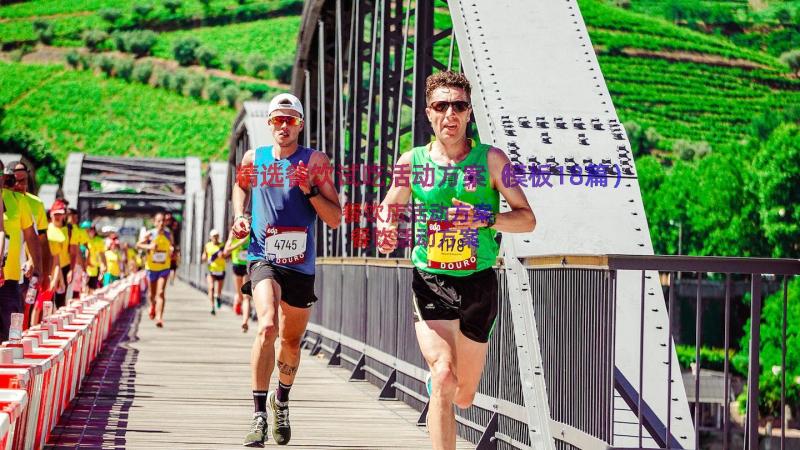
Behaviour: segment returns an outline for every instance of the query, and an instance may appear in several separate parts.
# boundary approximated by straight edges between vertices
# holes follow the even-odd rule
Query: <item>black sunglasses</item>
[[[455,101],[451,102],[447,101],[436,101],[438,102],[433,102],[428,106],[433,110],[440,113],[447,111],[448,108],[452,106],[454,112],[459,113],[466,111],[471,108],[470,103],[465,101]]]

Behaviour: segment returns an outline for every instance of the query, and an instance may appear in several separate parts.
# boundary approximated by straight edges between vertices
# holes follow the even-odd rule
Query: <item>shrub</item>
[[[174,15],[177,11],[177,10],[181,8],[182,4],[182,0],[164,0],[163,3],[164,7],[172,14]]]
[[[698,142],[694,142],[682,139],[678,139],[673,144],[673,152],[682,160],[687,161],[691,161],[697,158],[701,158],[708,155],[711,151],[710,145],[706,142],[702,141]]]
[[[149,62],[145,62],[143,63],[137,64],[133,70],[133,78],[143,84],[148,84],[151,77],[153,70],[153,65]]]
[[[173,55],[180,65],[185,66],[193,64],[197,58],[195,53],[198,47],[200,47],[200,43],[196,38],[190,37],[186,37],[178,40],[173,44]]]
[[[178,70],[172,75],[170,87],[175,91],[180,94],[182,94],[188,78],[186,73],[182,70]]]
[[[155,85],[166,89],[170,89],[172,84],[172,73],[162,70],[157,70],[155,77]]]
[[[122,17],[122,11],[116,8],[103,8],[98,13],[102,19],[108,22],[113,25],[118,20]]]
[[[94,63],[92,55],[80,55],[80,64],[82,69],[85,70],[90,70]]]
[[[104,73],[108,76],[111,76],[114,66],[114,60],[106,55],[99,55],[95,60],[98,68]]]
[[[784,53],[780,56],[780,60],[785,64],[796,74],[800,75],[800,48],[795,50],[791,50]]]
[[[77,69],[80,64],[81,55],[75,50],[71,50],[66,54],[65,58],[68,65],[74,69]]]
[[[272,72],[276,79],[281,82],[286,84],[291,83],[292,72],[294,65],[294,58],[291,56],[284,56],[275,62],[272,66]]]
[[[128,58],[121,58],[115,61],[115,68],[116,76],[125,80],[130,81],[133,70],[133,60]]]
[[[198,99],[202,98],[203,89],[205,85],[205,78],[199,75],[191,78],[187,85],[187,95],[192,97]]]
[[[83,33],[82,38],[85,45],[90,51],[96,51],[100,46],[108,38],[108,34],[104,31],[96,29],[89,30],[85,30]]]
[[[156,33],[150,30],[139,30],[128,33],[126,49],[138,57],[147,55],[155,44],[157,40]]]
[[[256,54],[251,54],[248,58],[246,62],[246,68],[248,73],[252,75],[257,77],[262,72],[268,69],[268,64],[266,60],[262,55]]]
[[[114,42],[114,46],[118,51],[123,52],[127,52],[127,47],[128,33],[117,31],[111,34],[111,38]]]
[[[224,64],[229,67],[231,73],[238,74],[241,69],[242,63],[241,56],[236,53],[231,53],[224,56]]]
[[[54,35],[54,28],[52,23],[48,21],[42,20],[35,20],[32,25],[37,36],[38,41],[44,44],[49,44],[52,42]]]
[[[218,103],[222,98],[222,94],[224,87],[223,83],[219,81],[215,80],[208,85],[207,89],[208,99],[214,103]]]
[[[195,56],[198,62],[202,65],[206,67],[215,67],[217,66],[216,62],[217,54],[215,50],[210,47],[204,45],[199,47],[195,51]]]
[[[239,88],[249,91],[253,98],[262,99],[270,93],[272,89],[270,86],[264,84],[248,83],[242,83]]]
[[[240,93],[240,92],[236,85],[231,84],[226,87],[222,90],[222,95],[225,100],[230,107],[235,107],[236,102]]]
[[[146,19],[149,14],[153,11],[154,7],[150,4],[137,4],[133,6],[134,15],[139,21]]]

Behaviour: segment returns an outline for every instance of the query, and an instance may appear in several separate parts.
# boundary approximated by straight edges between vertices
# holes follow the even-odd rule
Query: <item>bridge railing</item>
[[[702,379],[708,369],[701,356],[703,321],[716,321],[724,330],[724,354],[725,406],[734,401],[731,387],[732,367],[728,356],[733,342],[731,282],[742,274],[750,278],[750,326],[749,361],[759,361],[763,276],[783,275],[782,292],[785,312],[789,279],[800,273],[800,260],[742,258],[608,255],[561,255],[525,259],[538,336],[551,419],[550,432],[558,448],[608,449],[613,448],[700,448],[699,437]],[[415,338],[411,301],[412,267],[407,260],[376,258],[319,258],[315,289],[320,300],[313,309],[304,344],[314,354],[324,353],[330,365],[349,369],[351,381],[364,380],[380,386],[380,400],[401,400],[420,411],[418,425],[425,425],[428,398],[424,384],[427,368]],[[499,312],[482,379],[473,407],[457,411],[458,433],[479,448],[531,448],[528,423],[518,362],[516,342],[504,265],[498,264]],[[703,369],[685,373],[696,386],[688,401],[694,404],[689,412],[676,393],[684,389],[672,338],[658,343],[670,357],[659,359],[656,370],[645,363],[657,356],[644,353],[647,329],[667,327],[668,336],[672,336],[676,310],[675,279],[681,272],[683,287],[696,276],[696,327],[695,352]],[[743,424],[735,425],[726,406],[722,426],[723,448],[759,449],[759,416],[748,406]],[[718,300],[703,299],[702,278],[719,277],[724,284],[723,317],[703,318],[703,303]],[[633,327],[639,330],[639,355],[615,355],[618,327]],[[618,288],[622,279],[639,281],[636,294],[640,308],[620,312]],[[757,380],[762,368],[751,363],[745,380],[747,405],[757,405],[760,397]],[[786,321],[782,330],[781,411],[785,409],[786,380]],[[205,273],[199,264],[182,268],[181,276],[204,288]],[[644,287],[647,279],[660,280],[668,292],[666,304]],[[654,323],[656,315],[649,312],[667,307],[668,324]],[[653,393],[646,385],[660,379],[666,389]],[[634,361],[634,370],[621,366],[620,360]],[[743,432],[744,443],[731,434]]]
[[[531,282],[534,307],[552,418],[554,422],[571,426],[612,446],[647,448],[704,448],[700,440],[702,405],[713,387],[700,381],[711,374],[700,350],[706,340],[702,332],[712,327],[722,331],[724,359],[722,363],[723,402],[720,437],[722,448],[759,449],[759,419],[758,406],[761,399],[758,379],[762,371],[761,336],[763,297],[763,277],[782,276],[782,289],[778,291],[782,307],[781,330],[777,340],[782,361],[771,369],[780,379],[780,449],[785,445],[787,374],[796,368],[786,366],[788,280],[800,273],[800,261],[775,259],[629,255],[561,255],[532,258],[526,261]],[[733,401],[731,351],[733,339],[732,311],[737,307],[730,285],[735,278],[749,278],[750,313],[744,319],[749,319],[748,369],[743,381],[747,407],[742,424],[732,423],[731,410]],[[676,366],[673,337],[657,343],[668,350],[655,367],[645,363],[655,355],[645,354],[645,339],[655,338],[649,329],[667,327],[668,336],[675,336],[673,327],[679,320],[676,279],[683,275],[682,286],[694,282],[696,289],[688,304],[694,311],[694,368],[690,371]],[[638,329],[638,355],[613,356],[617,326]],[[618,310],[620,280],[626,278],[627,286],[637,287],[638,308],[623,312]],[[704,278],[709,284],[709,277],[724,287],[724,295],[704,299]],[[691,411],[681,411],[677,393],[684,390],[684,379],[689,384]],[[666,291],[667,305],[645,285],[653,276]],[[657,309],[667,307],[667,324],[657,322]],[[646,389],[648,383],[666,386],[664,391],[655,393]],[[633,370],[622,371],[620,366],[625,360],[634,362]],[[600,442],[595,441],[581,448],[604,448]],[[711,311],[725,311],[720,315],[702,316],[712,306]],[[687,421],[694,433],[690,435],[675,430],[686,429]],[[554,430],[553,435],[558,442],[560,434]],[[614,428],[609,440],[609,424]],[[723,304],[711,305],[712,300]]]

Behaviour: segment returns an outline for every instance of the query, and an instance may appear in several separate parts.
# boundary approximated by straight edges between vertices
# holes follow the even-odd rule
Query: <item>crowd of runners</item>
[[[417,341],[430,370],[426,383],[430,399],[427,422],[433,449],[454,449],[456,440],[455,408],[469,408],[476,394],[498,310],[498,282],[493,266],[499,253],[499,233],[532,232],[536,219],[520,187],[502,182],[503,169],[511,162],[502,150],[466,138],[471,111],[470,84],[462,74],[446,71],[427,78],[425,111],[435,137],[428,145],[409,149],[400,156],[397,165],[432,167],[434,183],[400,182],[395,178],[380,206],[406,205],[413,199],[418,207],[448,205],[444,215],[414,222],[412,299]],[[226,239],[218,229],[211,230],[201,256],[206,268],[208,308],[213,316],[219,311],[226,267],[231,267],[235,284],[234,311],[242,316],[241,329],[247,333],[252,308],[258,321],[251,352],[251,378],[254,414],[243,445],[262,448],[270,433],[279,446],[290,442],[289,398],[300,364],[300,345],[315,301],[316,220],[320,219],[331,228],[338,228],[343,214],[336,186],[327,175],[332,165],[326,153],[297,144],[304,125],[304,107],[294,95],[280,93],[270,102],[267,120],[275,144],[245,152],[240,168],[273,167],[286,172],[279,183],[249,183],[240,176],[234,181],[232,195],[233,223]],[[6,340],[10,314],[27,308],[30,324],[40,319],[42,300],[52,299],[57,308],[69,298],[91,291],[140,269],[147,271],[149,316],[157,327],[164,327],[165,290],[180,261],[175,241],[179,224],[168,214],[158,212],[152,219],[152,228],[130,245],[112,231],[100,232],[91,220],[79,221],[78,213],[62,200],[56,200],[47,213],[41,200],[26,191],[31,174],[21,161],[3,168],[3,227],[0,234],[4,268],[0,288],[0,330]],[[376,231],[378,251],[388,255],[398,248],[399,215],[378,216]],[[32,304],[27,304],[29,288],[39,290]],[[499,209],[501,195],[510,207],[503,213]],[[270,389],[270,381],[277,367],[277,385]],[[455,173],[455,182],[443,182]],[[479,181],[473,174],[486,174]]]

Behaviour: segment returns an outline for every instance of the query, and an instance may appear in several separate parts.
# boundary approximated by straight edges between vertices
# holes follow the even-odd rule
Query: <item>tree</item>
[[[785,64],[798,76],[800,76],[800,48],[795,50],[787,51],[780,56],[780,60]]]
[[[185,66],[191,65],[195,62],[196,58],[195,52],[200,45],[200,42],[195,38],[190,36],[179,39],[173,44],[173,55],[180,65]]]
[[[108,22],[109,24],[114,25],[123,15],[122,11],[116,8],[104,8],[99,11],[100,17],[104,20]]]
[[[85,45],[90,51],[94,52],[105,42],[108,37],[108,35],[105,31],[97,29],[93,29],[89,30],[85,30],[82,35],[83,41]]]
[[[224,62],[230,69],[231,73],[238,74],[241,69],[242,64],[242,60],[241,56],[237,53],[229,53],[224,56]]]
[[[32,25],[35,32],[39,41],[44,44],[49,44],[52,42],[54,35],[54,28],[52,23],[48,21],[38,19],[33,21]]]
[[[156,43],[157,39],[156,33],[150,30],[138,30],[128,33],[127,38],[127,50],[139,57],[145,56],[150,53],[150,51]]]
[[[245,65],[248,73],[255,77],[257,77],[264,71],[268,69],[268,64],[266,60],[262,55],[257,54],[253,54],[248,57]]]
[[[218,65],[216,61],[217,57],[217,54],[215,50],[208,46],[204,45],[199,47],[195,51],[195,55],[198,62],[202,65],[209,68],[214,67]]]
[[[214,103],[218,103],[222,98],[224,86],[222,82],[218,80],[210,82],[207,88],[208,99]]]
[[[778,127],[761,147],[755,158],[752,165],[756,172],[756,184],[754,190],[758,196],[759,212],[763,232],[771,248],[772,257],[800,258],[800,126],[788,122]]]
[[[291,83],[292,72],[294,65],[294,56],[284,56],[276,61],[272,66],[272,72],[276,79],[281,82],[286,84]]]
[[[148,15],[152,12],[154,8],[152,4],[137,4],[133,6],[134,15],[140,22],[146,19]]]
[[[236,85],[231,84],[224,88],[222,92],[222,96],[230,107],[235,107],[236,102],[240,94],[240,92]]]
[[[116,76],[127,81],[130,81],[132,75],[133,69],[134,64],[132,59],[126,58],[119,58],[115,64],[115,68]]]
[[[143,84],[148,84],[151,77],[153,70],[153,65],[149,62],[145,62],[143,63],[137,64],[133,70],[133,78]]]
[[[177,10],[181,8],[182,4],[182,0],[164,0],[163,3],[164,7],[173,15],[177,12]]]
[[[759,361],[761,372],[759,380],[759,410],[762,415],[776,417],[780,416],[781,386],[781,375],[779,369],[777,376],[773,371],[773,367],[781,368],[782,347],[783,293],[782,289],[763,300],[762,320],[759,326],[760,332]],[[800,322],[800,278],[796,277],[788,283],[787,298],[786,385],[786,404],[796,408],[800,407],[800,386],[793,380],[800,375],[800,328],[794,325]],[[750,345],[750,320],[744,325],[744,335],[740,342],[742,350],[732,361],[738,371],[746,370],[749,362],[747,358]],[[740,399],[740,409],[744,410],[745,402]],[[742,393],[746,399],[746,390]]]
[[[65,58],[68,65],[74,69],[77,69],[80,64],[80,55],[77,51],[73,50],[71,50],[66,54]]]
[[[202,98],[202,94],[205,84],[205,77],[198,75],[191,77],[187,86],[187,95],[192,97],[198,99]]]
[[[99,55],[95,61],[98,67],[102,72],[108,76],[111,76],[114,66],[114,60],[106,55]]]
[[[177,70],[171,78],[171,88],[178,93],[181,94],[183,93],[183,89],[189,77],[187,76],[186,72],[182,70]]]

